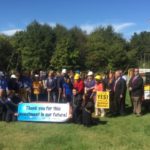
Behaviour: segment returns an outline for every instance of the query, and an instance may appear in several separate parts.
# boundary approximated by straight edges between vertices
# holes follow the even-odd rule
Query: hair
[[[78,93],[78,89],[77,88],[73,88],[72,90],[76,90]]]

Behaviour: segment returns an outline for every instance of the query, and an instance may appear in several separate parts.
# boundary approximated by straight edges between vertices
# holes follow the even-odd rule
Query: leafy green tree
[[[14,64],[14,60],[11,60],[11,58],[13,54],[14,50],[7,37],[0,35],[0,61],[1,61],[0,65],[0,69],[4,71],[7,71],[9,69],[9,65],[11,65],[13,68]]]
[[[130,51],[129,53],[133,54],[130,56],[134,56],[132,58],[132,60],[135,62],[133,63],[137,65],[135,66],[146,67],[150,66],[150,62],[149,64],[150,58],[150,32],[147,32],[145,31],[138,34],[136,33],[135,32],[131,39],[130,44]],[[147,64],[144,64],[145,63]]]
[[[64,27],[58,24],[54,30],[56,35],[56,48],[53,56],[52,57],[51,62],[52,68],[61,70],[60,69],[64,67],[65,67],[69,69],[78,69],[82,67],[80,66],[84,66],[84,62],[83,62],[82,55],[84,48],[85,35],[83,33],[79,28],[75,27],[69,30],[68,30]],[[81,63],[82,61],[83,63]]]
[[[55,45],[55,35],[52,29],[49,25],[44,24],[44,25],[39,24],[39,23],[35,21],[33,22],[27,26],[27,29],[23,32],[17,33],[13,38],[12,42],[18,53],[21,54],[21,59],[22,67],[25,69],[37,69],[35,70],[41,69],[45,69],[49,68],[50,64],[50,60],[54,51]]]
[[[10,42],[12,45],[14,49],[15,50],[13,55],[12,58],[12,59],[17,58],[14,60],[16,60],[15,64],[14,69],[18,71],[21,71],[23,67],[22,66],[22,50],[24,49],[25,45],[24,36],[25,38],[25,31],[19,31],[21,32],[17,32],[14,36],[10,37]]]
[[[88,42],[88,52],[86,60],[86,65],[88,69],[95,70],[95,71],[100,70],[98,71],[107,70],[112,70],[122,68],[122,69],[126,68],[127,63],[128,59],[126,52],[126,42],[122,37],[121,35],[115,32],[111,26],[106,26],[108,27],[101,27],[97,28],[94,32],[89,35]]]
[[[84,70],[86,69],[85,66],[86,53],[87,45],[87,36],[81,29],[77,27],[73,27],[73,28],[69,30],[69,35],[71,43],[70,55],[69,60],[70,63],[72,67],[72,69],[79,69]]]
[[[4,49],[9,49],[8,54],[9,59],[3,60],[4,64],[8,64],[8,68],[27,69],[31,70],[32,69],[36,70],[43,69],[54,69],[59,70],[64,67],[75,70],[75,69],[88,70],[99,71],[121,69],[125,69],[129,67],[134,67],[139,65],[139,60],[145,56],[144,54],[149,53],[150,45],[150,32],[142,32],[138,34],[135,33],[132,37],[130,42],[128,42],[123,38],[121,34],[117,33],[113,30],[112,26],[102,27],[98,27],[95,31],[88,35],[79,28],[75,27],[68,29],[62,25],[58,24],[54,28],[46,24],[41,24],[36,21],[31,22],[24,31],[18,32],[13,36],[9,38],[4,36],[0,36],[0,46],[2,61],[5,56],[3,47],[7,47]],[[6,65],[3,66],[3,62],[1,68],[5,68],[6,68]]]
[[[60,39],[58,43],[57,41],[56,49],[51,60],[51,66],[52,68],[57,70],[61,70],[61,68],[65,67],[69,67],[68,58],[69,57],[68,54],[68,49],[69,43],[67,39],[62,39],[61,41]]]

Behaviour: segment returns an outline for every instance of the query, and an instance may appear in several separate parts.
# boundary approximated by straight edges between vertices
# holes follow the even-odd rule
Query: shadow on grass
[[[67,122],[63,123],[64,124],[72,124],[83,125],[86,127],[91,127],[101,125],[106,125],[107,123],[107,121],[103,121],[98,118],[96,118],[92,117],[92,121],[87,125],[85,125],[82,123],[75,123],[71,120]]]
[[[142,115],[146,115],[146,114],[150,113],[150,100],[146,100],[142,102]]]
[[[107,123],[107,121],[103,121],[98,118],[92,118],[92,126],[99,125],[99,124],[102,125],[106,125]]]
[[[125,112],[126,115],[130,115],[133,114],[133,107],[128,105],[126,105]]]
[[[107,117],[112,117],[110,118],[114,117],[118,117],[123,116],[121,117],[127,116],[133,114],[133,108],[130,106],[126,104],[125,107],[125,112],[123,113],[116,113],[114,114],[110,112],[107,113]]]
[[[114,114],[114,115],[110,113],[107,114],[107,117],[112,117],[110,118],[114,117],[118,117],[123,116],[121,117],[126,116],[128,116],[133,114],[133,107],[126,104],[125,109],[125,113],[121,114]],[[142,104],[142,110],[141,114],[142,116],[147,114],[150,113],[150,101],[143,101]]]

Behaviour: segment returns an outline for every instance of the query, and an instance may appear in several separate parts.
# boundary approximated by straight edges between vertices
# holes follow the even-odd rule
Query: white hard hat
[[[10,78],[12,78],[16,79],[17,78],[15,74],[12,74]]]
[[[35,77],[39,77],[39,75],[37,74],[35,74]]]
[[[90,70],[87,75],[90,76],[94,75],[93,74],[92,70],[91,72]]]
[[[67,71],[66,69],[62,69],[62,73],[64,74],[68,72]]]

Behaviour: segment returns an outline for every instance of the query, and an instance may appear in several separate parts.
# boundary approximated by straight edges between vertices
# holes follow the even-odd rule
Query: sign
[[[109,92],[108,91],[106,92],[97,92],[96,97],[96,108],[105,108],[109,109]]]
[[[144,88],[144,100],[150,100],[150,85],[145,85]]]
[[[18,111],[18,121],[25,121],[42,122],[64,122],[68,120],[70,116],[69,111],[70,106],[69,103],[64,104],[52,103],[21,103],[23,104],[19,104]]]
[[[144,91],[144,100],[150,100],[150,91]]]
[[[150,72],[150,69],[145,69],[147,68],[143,69],[140,68],[139,71],[140,74],[143,74],[147,72]]]

